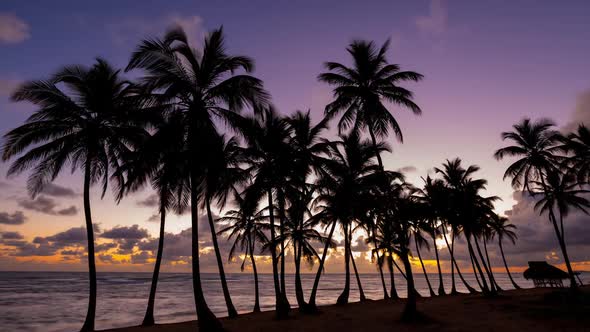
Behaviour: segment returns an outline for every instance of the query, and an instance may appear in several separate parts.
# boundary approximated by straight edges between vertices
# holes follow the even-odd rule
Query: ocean
[[[82,272],[0,272],[0,331],[78,331],[82,324],[87,310],[87,274]],[[136,325],[140,324],[144,316],[151,280],[151,273],[98,273],[98,297],[96,321],[96,329],[103,329]],[[159,282],[155,310],[156,323],[178,322],[196,319],[190,274],[161,273]],[[254,302],[254,287],[252,274],[244,272],[239,274],[228,274],[228,283],[235,307],[241,313],[246,313],[252,310]],[[219,316],[226,316],[225,304],[217,274],[203,274],[203,286],[206,298],[211,310]],[[324,274],[321,280],[316,303],[321,304],[334,304],[344,285],[344,274]],[[263,274],[259,276],[261,293],[261,310],[274,310],[274,299],[272,275]],[[379,274],[362,274],[361,281],[366,297],[373,299],[381,299],[383,295]],[[423,274],[416,273],[417,290],[424,296],[428,296],[428,289]],[[301,277],[307,299],[313,283],[314,274],[305,274]],[[294,276],[289,274],[287,286],[288,296],[292,305],[296,305],[293,282]],[[512,287],[507,275],[497,273],[495,277],[502,288],[511,289]],[[396,274],[396,284],[399,295],[404,297],[406,292],[405,281],[402,276]],[[353,273],[351,280],[350,302],[358,301],[358,291]],[[532,287],[532,283],[522,278],[522,273],[514,273],[513,277],[522,288]],[[471,286],[478,287],[472,273],[463,273]],[[438,275],[434,274],[428,276],[436,292],[438,286]],[[450,290],[451,279],[449,274],[444,274],[446,291]],[[466,291],[457,276],[458,291]],[[588,273],[581,276],[589,279]],[[387,277],[386,282],[389,288],[389,281]]]

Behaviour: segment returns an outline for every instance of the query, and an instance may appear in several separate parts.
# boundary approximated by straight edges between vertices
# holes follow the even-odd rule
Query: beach
[[[584,286],[577,302],[573,304],[564,299],[567,289],[528,289],[504,291],[499,296],[491,298],[479,294],[436,297],[418,299],[418,310],[425,315],[423,321],[414,323],[401,323],[400,318],[405,300],[374,300],[361,303],[352,303],[345,305],[330,305],[320,307],[321,313],[316,315],[303,315],[294,310],[290,318],[285,320],[276,320],[272,311],[253,314],[244,314],[234,319],[222,318],[222,322],[227,331],[282,331],[358,331],[373,332],[399,330],[410,331],[590,331],[590,287]],[[196,321],[158,325],[151,327],[132,327],[108,330],[112,332],[191,331],[199,330]]]

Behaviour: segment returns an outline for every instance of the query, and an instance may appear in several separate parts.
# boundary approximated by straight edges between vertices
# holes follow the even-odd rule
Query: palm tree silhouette
[[[568,216],[572,208],[580,210],[586,214],[589,214],[590,201],[581,195],[590,193],[590,190],[580,189],[575,177],[572,174],[553,171],[546,176],[546,183],[540,183],[538,180],[532,183],[545,186],[541,198],[535,205],[535,209],[538,209],[540,214],[548,213],[550,221],[553,225],[566,265],[570,278],[571,288],[576,288],[577,284],[567,251],[567,248],[565,239],[563,219]],[[560,215],[556,216],[554,211],[557,211]],[[559,227],[557,222],[559,217]]]
[[[451,257],[451,265],[452,285],[451,294],[457,294],[454,281],[454,271],[453,266],[457,271],[459,277],[470,293],[478,292],[466,282],[461,273],[458,265],[454,256],[454,247],[456,235],[460,233],[461,229],[461,225],[456,218],[457,208],[457,203],[461,201],[454,198],[454,193],[465,184],[470,177],[472,173],[476,172],[479,168],[471,166],[465,169],[461,166],[461,160],[457,158],[453,160],[448,160],[443,164],[443,168],[435,168],[435,172],[442,175],[445,186],[446,195],[445,200],[448,205],[444,211],[446,225],[442,225],[443,236]],[[451,243],[450,247],[446,234],[447,230],[447,226],[451,228]],[[473,257],[472,250],[469,250],[470,256]]]
[[[203,203],[206,209],[216,258],[224,297],[228,311],[228,316],[231,318],[237,317],[238,314],[232,302],[224,271],[223,263],[217,239],[214,221],[211,210],[211,204],[214,199],[221,210],[225,205],[229,194],[235,191],[237,186],[240,186],[246,182],[249,176],[248,172],[239,166],[246,160],[242,150],[237,139],[233,137],[227,140],[224,135],[216,135],[214,133],[211,141],[207,142],[207,147],[202,148],[208,152],[207,157],[204,161],[205,169],[201,182],[203,197]]]
[[[567,152],[571,153],[570,157],[566,159],[565,163],[571,170],[575,174],[577,174],[578,181],[581,183],[590,183],[590,130],[582,124],[578,126],[578,127],[576,132],[570,133],[564,141],[562,148]]]
[[[496,215],[492,220],[491,226],[493,231],[491,236],[497,236],[501,254],[503,261],[505,267],[510,280],[512,284],[515,289],[522,289],[513,279],[507,264],[504,252],[502,243],[504,238],[508,238],[514,245],[516,242],[517,236],[515,232],[516,226],[509,222],[508,218]]]
[[[233,127],[240,118],[237,112],[248,105],[257,109],[268,103],[268,96],[262,87],[262,82],[257,78],[244,74],[233,74],[240,69],[250,73],[253,69],[253,60],[243,56],[229,56],[225,48],[222,28],[212,31],[205,39],[202,52],[198,52],[189,45],[185,32],[179,26],[168,31],[162,39],[143,40],[131,57],[127,70],[136,69],[143,69],[146,75],[142,78],[143,84],[150,90],[155,92],[162,101],[174,104],[185,115],[186,127],[185,135],[190,156],[190,173],[189,177],[191,194],[192,256],[193,286],[198,322],[201,329],[210,331],[221,330],[221,325],[206,303],[203,293],[200,276],[198,232],[198,203],[201,196],[200,189],[200,181],[205,168],[202,161],[207,152],[207,142],[214,139],[216,132],[215,119],[223,121]]]
[[[436,240],[441,235],[440,228],[442,223],[440,220],[445,217],[443,212],[447,205],[445,204],[446,196],[446,189],[443,181],[439,179],[433,180],[429,175],[424,179],[423,177],[424,184],[423,189],[419,190],[419,193],[421,197],[420,201],[424,206],[424,210],[426,214],[425,218],[428,223],[426,227],[429,231],[429,235],[431,236],[436,259],[439,278],[439,282],[438,295],[445,295],[444,285]]]
[[[259,111],[258,116],[245,118],[240,127],[247,145],[245,152],[248,158],[249,170],[254,178],[253,182],[246,188],[245,199],[249,201],[258,201],[266,195],[268,202],[270,229],[270,245],[269,249],[272,262],[276,312],[277,318],[284,318],[288,316],[290,307],[285,291],[281,286],[279,279],[277,249],[276,245],[280,246],[281,252],[284,252],[284,243],[277,243],[275,216],[275,204],[274,193],[284,199],[283,185],[287,182],[291,169],[292,163],[291,154],[288,142],[290,138],[290,129],[285,118],[280,116],[271,106]],[[284,211],[280,210],[285,206],[277,199],[281,203],[278,209],[279,221],[279,236],[283,237],[284,233]]]
[[[244,251],[245,256],[240,269],[244,270],[246,260],[249,255],[253,271],[255,288],[255,302],[253,312],[260,312],[260,302],[258,272],[254,255],[256,251],[255,248],[257,242],[264,244],[268,242],[268,238],[263,231],[269,227],[265,224],[269,217],[264,214],[265,209],[257,211],[257,203],[247,201],[236,191],[234,194],[234,199],[238,207],[237,209],[227,211],[223,217],[217,219],[218,222],[231,224],[219,230],[218,234],[227,234],[228,241],[233,239],[233,243],[229,253],[229,261],[233,260],[235,256],[235,251],[239,248]]]
[[[415,225],[413,237],[416,250],[423,272],[427,285],[429,289],[430,296],[432,297],[437,296],[433,289],[430,282],[424,263],[421,256],[420,247],[424,247],[428,250],[430,250],[430,247],[426,239],[422,236],[422,231],[425,231],[427,233],[431,233],[430,224],[423,219],[416,221]]]
[[[125,159],[119,170],[128,179],[117,198],[121,199],[127,193],[137,191],[145,186],[148,181],[158,196],[158,211],[160,215],[160,224],[157,253],[146,312],[142,323],[143,327],[154,325],[154,309],[157,286],[163,252],[165,233],[166,215],[168,210],[173,210],[180,215],[187,208],[190,195],[190,185],[188,181],[189,167],[188,161],[187,146],[184,134],[185,128],[184,117],[181,112],[174,111],[162,113],[160,119],[155,124],[154,132],[138,149]]]
[[[122,157],[127,154],[132,147],[145,139],[147,133],[143,128],[146,122],[141,113],[137,111],[140,105],[137,89],[130,82],[123,79],[119,71],[112,68],[105,60],[97,59],[95,64],[89,68],[81,66],[68,66],[59,71],[48,80],[29,81],[23,84],[12,95],[13,101],[29,101],[39,108],[27,119],[26,123],[6,133],[2,158],[4,162],[20,155],[9,168],[8,175],[18,174],[28,169],[33,170],[27,181],[27,188],[32,198],[40,193],[45,185],[54,180],[61,172],[64,166],[69,165],[72,170],[81,169],[84,175],[83,198],[88,244],[89,288],[89,301],[88,310],[82,331],[94,331],[96,305],[96,274],[94,244],[94,229],[92,221],[90,202],[90,186],[101,182],[103,198],[106,192],[111,171],[118,168]],[[122,179],[118,176],[113,176],[118,188],[122,185]]]
[[[403,135],[398,123],[385,104],[394,104],[408,108],[416,115],[421,114],[421,109],[413,101],[413,92],[398,85],[403,82],[412,81],[416,82],[422,79],[422,75],[412,71],[401,71],[399,65],[389,63],[385,57],[390,43],[388,39],[378,50],[373,41],[356,40],[351,43],[347,49],[353,60],[352,68],[336,62],[326,62],[324,65],[328,71],[317,76],[319,80],[333,86],[334,101],[327,105],[325,109],[326,117],[331,118],[342,112],[338,125],[339,134],[349,129],[357,133],[367,129],[375,150],[378,144],[376,139],[387,137],[391,128],[399,141],[403,143]],[[384,170],[383,161],[379,153],[377,159],[380,170]],[[382,280],[384,275],[380,265],[379,270]],[[384,287],[384,297],[388,298],[387,293]]]

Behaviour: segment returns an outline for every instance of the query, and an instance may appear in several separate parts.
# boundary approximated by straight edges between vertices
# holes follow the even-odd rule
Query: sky
[[[482,170],[476,175],[489,180],[487,194],[502,198],[495,210],[509,216],[518,227],[519,242],[504,246],[511,264],[521,271],[528,260],[547,260],[556,264],[562,263],[556,239],[545,216],[539,216],[533,209],[533,200],[515,191],[501,176],[511,160],[495,161],[493,152],[504,145],[499,135],[524,117],[553,119],[561,129],[568,130],[581,122],[590,123],[590,38],[589,3],[583,0],[566,2],[522,0],[491,1],[429,0],[405,1],[187,1],[61,1],[55,2],[3,0],[0,6],[0,133],[4,133],[22,123],[35,109],[32,105],[11,103],[9,95],[22,81],[46,78],[64,65],[74,64],[91,65],[96,57],[104,58],[118,67],[125,67],[131,53],[142,38],[161,36],[171,25],[182,25],[197,48],[208,31],[223,26],[229,53],[251,56],[256,62],[255,75],[263,80],[278,110],[283,114],[310,109],[316,121],[322,117],[324,106],[332,100],[330,87],[316,81],[325,60],[350,64],[345,48],[354,39],[369,39],[379,44],[391,39],[389,61],[424,75],[424,81],[405,85],[412,90],[424,114],[418,117],[403,109],[391,108],[404,132],[404,143],[389,139],[394,152],[383,157],[387,169],[404,169],[408,180],[420,186],[421,179],[447,159],[459,157],[467,164],[478,164]],[[80,173],[63,174],[35,200],[29,198],[24,184],[27,175],[5,178],[9,164],[0,162],[0,270],[85,270],[85,236]],[[109,194],[102,200],[96,187],[91,198],[96,228],[99,271],[148,271],[152,269],[158,226],[152,194],[149,189],[128,197],[117,206]],[[189,271],[190,219],[185,216],[170,216],[167,226],[164,271]],[[590,225],[587,216],[575,212],[566,219],[566,238],[576,270],[590,270]],[[203,270],[215,272],[215,265],[207,225],[202,219]],[[376,272],[367,254],[367,247],[360,237],[354,249],[361,272]],[[327,272],[342,272],[342,250],[331,252]],[[499,269],[502,263],[495,244],[490,247],[493,265]],[[422,249],[428,268],[433,270],[433,252]],[[267,257],[259,256],[262,271],[270,271]],[[239,272],[239,262],[226,266],[229,271]],[[441,248],[442,257],[446,259],[446,248]],[[228,244],[221,240],[224,253]]]

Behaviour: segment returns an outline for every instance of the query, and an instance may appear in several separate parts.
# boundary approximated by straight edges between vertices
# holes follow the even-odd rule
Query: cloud
[[[579,125],[583,123],[587,126],[590,126],[590,90],[588,90],[578,95],[575,108],[570,117],[570,121],[562,128],[564,132],[571,132],[576,130]]]
[[[397,171],[403,173],[412,173],[417,171],[417,168],[414,166],[408,165],[410,166],[405,166],[398,169]]]
[[[104,238],[111,239],[142,239],[150,236],[147,229],[141,228],[137,224],[129,227],[125,226],[118,226],[113,228],[109,230],[104,231],[100,236]]]
[[[156,207],[159,205],[159,200],[157,195],[155,194],[153,194],[144,199],[136,202],[137,206],[143,207],[147,207],[151,208]]]
[[[562,254],[558,244],[553,225],[550,223],[547,215],[539,215],[538,211],[533,208],[537,198],[516,191],[513,196],[516,203],[511,210],[505,212],[511,223],[517,226],[516,233],[518,237],[516,245],[505,243],[505,252],[510,258],[510,263],[518,265],[526,265],[528,261],[550,259],[558,263],[563,262]],[[587,221],[589,217],[582,212],[573,209],[564,220],[565,237],[571,261],[585,261],[590,260],[590,225]]]
[[[429,11],[430,9],[429,15],[417,17],[415,20],[415,24],[418,29],[422,32],[434,36],[439,36],[445,34],[448,30],[448,14],[447,5],[445,0],[431,0],[430,2]]]
[[[0,212],[0,224],[11,225],[19,225],[23,224],[26,220],[27,219],[25,215],[24,215],[22,211],[17,211],[12,214],[10,214],[6,212]]]
[[[0,238],[3,240],[20,240],[24,239],[24,236],[18,232],[1,232],[0,234]]]
[[[26,199],[21,199],[17,201],[18,205],[26,209],[42,213],[51,215],[68,216],[72,216],[77,214],[77,209],[74,205],[67,208],[61,209],[56,209],[58,205],[54,200],[45,196],[40,196],[34,200]]]
[[[0,43],[11,44],[19,43],[25,40],[30,38],[30,26],[24,21],[12,13],[0,13]]]
[[[77,195],[75,191],[69,188],[58,185],[56,184],[50,183],[45,185],[41,193],[45,194],[49,196],[60,197],[76,197]]]
[[[149,222],[159,222],[161,219],[159,214],[154,214],[150,216],[147,220]]]
[[[134,44],[138,43],[140,40],[156,36],[161,36],[164,31],[174,26],[181,26],[185,31],[190,44],[194,47],[198,47],[201,43],[205,35],[203,27],[203,21],[201,17],[196,15],[182,15],[177,13],[173,13],[159,18],[153,18],[133,17],[127,18],[121,21],[111,23],[107,25],[107,30],[111,33],[113,40],[116,44],[122,45],[131,43]]]

